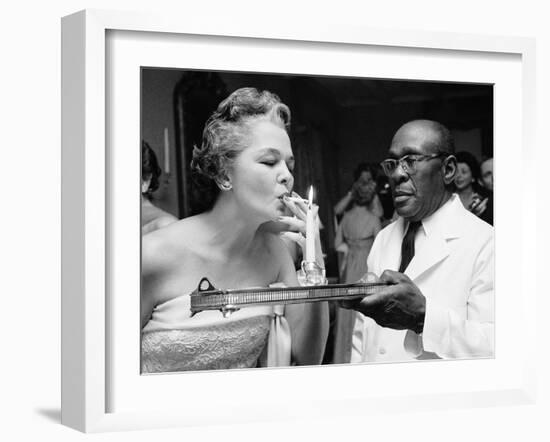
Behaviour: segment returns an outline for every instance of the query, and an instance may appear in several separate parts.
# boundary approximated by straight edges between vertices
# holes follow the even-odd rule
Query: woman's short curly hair
[[[378,177],[379,171],[375,163],[362,162],[357,165],[353,172],[354,182],[356,182],[361,176],[363,172],[368,172],[370,173],[373,180],[376,181]]]
[[[276,94],[268,91],[260,91],[255,88],[249,87],[236,90],[218,105],[217,109],[206,122],[203,132],[201,147],[194,146],[191,164],[191,175],[195,200],[202,206],[199,211],[211,209],[220,192],[219,185],[226,179],[228,171],[234,160],[246,147],[249,134],[250,123],[262,119],[270,121],[288,131],[290,126],[291,115],[289,109]]]

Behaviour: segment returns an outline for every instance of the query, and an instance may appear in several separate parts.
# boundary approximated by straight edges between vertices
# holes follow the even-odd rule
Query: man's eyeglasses
[[[380,163],[385,174],[385,175],[390,176],[396,169],[400,165],[405,173],[411,175],[415,173],[417,168],[417,162],[421,161],[425,161],[439,157],[449,155],[443,152],[441,153],[426,155],[412,154],[406,155],[398,159],[386,159]]]

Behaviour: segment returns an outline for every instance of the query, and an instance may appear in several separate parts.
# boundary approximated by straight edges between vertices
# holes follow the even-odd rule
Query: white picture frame
[[[516,196],[523,201],[519,234],[508,246],[521,266],[520,277],[513,281],[507,280],[512,263],[505,257],[497,261],[497,314],[499,288],[509,283],[521,296],[518,302],[517,328],[521,330],[522,353],[516,352],[513,361],[499,355],[512,355],[512,348],[501,347],[493,361],[458,361],[448,364],[439,362],[346,367],[345,378],[358,379],[366,373],[379,377],[397,375],[405,370],[421,379],[425,370],[445,376],[458,372],[466,373],[465,385],[452,389],[443,388],[434,380],[434,387],[421,386],[404,391],[396,381],[380,390],[357,388],[353,394],[338,394],[336,389],[325,396],[316,394],[314,386],[319,379],[318,368],[268,370],[253,376],[246,371],[195,374],[208,388],[202,390],[208,397],[227,382],[229,390],[240,382],[251,380],[252,386],[239,397],[220,398],[215,402],[201,400],[199,387],[188,391],[187,401],[195,406],[149,407],[146,398],[135,410],[113,409],[108,396],[115,387],[109,374],[114,358],[108,338],[113,321],[108,291],[112,288],[109,269],[113,259],[110,245],[117,230],[109,227],[113,217],[112,166],[108,150],[111,134],[107,131],[106,122],[111,116],[107,106],[110,78],[106,78],[108,56],[117,57],[118,53],[108,51],[107,36],[112,32],[175,37],[196,36],[236,39],[252,46],[266,42],[273,46],[318,45],[344,51],[351,48],[373,47],[382,53],[396,47],[403,51],[425,50],[434,56],[468,54],[480,60],[492,55],[511,57],[520,70],[519,111],[507,118],[520,116],[514,136],[521,145],[522,171],[530,171],[535,161],[534,139],[535,48],[533,39],[408,31],[396,32],[322,24],[303,26],[247,22],[216,22],[199,17],[177,18],[150,14],[88,10],[62,18],[62,402],[62,424],[87,432],[197,425],[319,416],[363,415],[371,412],[531,403],[535,396],[535,322],[529,318],[536,304],[536,281],[521,277],[536,256],[535,232],[528,228],[528,219],[534,219],[535,195],[524,188],[510,189],[501,181],[504,190],[500,195]],[[283,401],[251,401],[267,381],[285,385],[295,382],[303,388],[293,402],[282,407]],[[467,376],[480,368],[486,372],[511,370],[491,384],[467,383]],[[153,376],[148,378],[163,384],[161,388],[173,388],[178,379],[174,376]],[[322,367],[322,377],[335,381],[343,367]],[[505,112],[497,94],[494,107],[496,121]],[[496,219],[506,204],[506,200],[496,194]],[[501,336],[514,336],[510,325],[501,320]],[[499,225],[497,221],[497,258],[503,249],[499,249]],[[224,411],[227,405],[234,409],[230,416]],[[495,144],[504,141],[496,131]],[[511,167],[503,161],[500,171]],[[346,380],[342,379],[342,391],[346,391]]]

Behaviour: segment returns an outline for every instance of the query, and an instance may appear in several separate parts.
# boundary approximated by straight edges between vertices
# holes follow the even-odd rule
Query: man
[[[489,191],[493,192],[493,158],[489,158],[482,162],[480,167],[481,171],[481,185]]]
[[[493,158],[488,158],[481,163],[480,170],[481,177],[478,181],[482,188],[482,194],[486,201],[485,210],[480,214],[478,216],[489,224],[493,225]]]
[[[356,301],[342,303],[344,307],[358,310],[353,336],[351,362],[370,361],[401,361],[413,359],[491,357],[494,351],[494,259],[493,228],[465,209],[456,195],[452,193],[454,177],[457,169],[452,138],[448,130],[436,121],[416,120],[403,125],[393,138],[388,157],[382,164],[384,171],[388,177],[396,210],[399,218],[380,232],[375,241],[367,261],[368,270],[389,285],[377,293]]]

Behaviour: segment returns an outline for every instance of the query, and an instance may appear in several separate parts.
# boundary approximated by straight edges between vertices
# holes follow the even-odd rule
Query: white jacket
[[[351,362],[368,361],[401,361],[413,359],[492,357],[494,352],[494,231],[492,227],[465,209],[456,194],[434,214],[423,220],[415,240],[415,255],[404,273],[415,283],[426,298],[426,313],[423,333],[419,335],[411,331],[389,329],[377,325],[374,320],[357,313],[353,336]],[[402,217],[380,232],[376,238],[367,261],[368,271],[380,275],[386,269],[397,270],[400,264],[401,244],[407,223]]]

